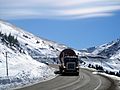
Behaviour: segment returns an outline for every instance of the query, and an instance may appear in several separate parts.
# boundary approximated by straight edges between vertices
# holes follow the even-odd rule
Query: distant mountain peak
[[[104,56],[108,58],[113,59],[120,58],[120,38],[116,39],[118,40],[112,41],[110,42],[96,47],[88,48],[87,51],[91,53],[95,55],[99,55]],[[91,49],[91,52],[90,51]]]

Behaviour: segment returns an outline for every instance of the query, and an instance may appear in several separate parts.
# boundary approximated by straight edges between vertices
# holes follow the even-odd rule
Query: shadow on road
[[[61,74],[60,71],[55,71],[54,73],[59,75],[62,76],[79,76],[77,74],[71,73],[65,73]]]

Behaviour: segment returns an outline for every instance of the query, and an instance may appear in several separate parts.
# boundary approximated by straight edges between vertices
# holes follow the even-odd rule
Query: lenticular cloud
[[[55,19],[75,19],[84,18],[99,17],[110,16],[114,15],[114,12],[120,10],[120,0],[1,0],[0,3],[0,18],[5,19],[27,19],[38,18]]]

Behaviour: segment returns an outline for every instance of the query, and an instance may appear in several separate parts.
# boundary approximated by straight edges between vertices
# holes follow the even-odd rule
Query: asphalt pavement
[[[114,87],[114,82],[110,79],[104,76],[99,75],[95,75],[91,73],[93,72],[85,69],[80,69],[80,71],[79,76],[67,76],[69,75],[63,76],[59,75],[55,78],[51,80],[35,84],[31,86],[26,87],[18,89],[15,90],[115,90]],[[52,66],[55,67],[57,68],[57,66]]]

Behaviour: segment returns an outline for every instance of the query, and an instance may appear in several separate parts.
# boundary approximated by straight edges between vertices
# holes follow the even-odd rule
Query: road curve
[[[108,79],[108,78],[101,76],[97,75],[93,75],[91,71],[84,69],[80,69],[80,75],[78,76],[58,76],[55,78],[51,80],[44,82],[39,83],[31,86],[22,88],[20,89],[15,89],[18,90],[110,90],[112,84],[111,80]]]

